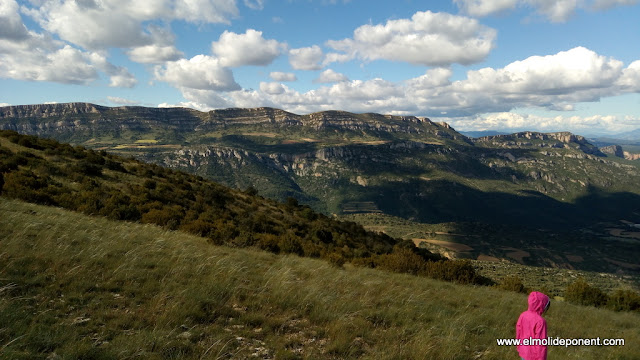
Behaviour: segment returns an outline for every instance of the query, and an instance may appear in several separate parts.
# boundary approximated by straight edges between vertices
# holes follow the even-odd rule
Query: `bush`
[[[152,190],[156,189],[157,184],[156,183],[156,182],[150,179],[146,179],[143,184],[143,187],[147,189]]]
[[[170,207],[166,206],[161,209],[152,209],[142,215],[141,220],[142,223],[150,223],[165,227],[166,228],[174,230],[177,229],[180,222],[184,215],[181,207],[176,205]]]
[[[427,264],[421,256],[408,249],[402,248],[397,248],[390,254],[379,255],[376,262],[377,266],[383,269],[395,272],[414,274],[412,275],[424,274],[427,268]]]
[[[640,296],[639,294],[629,290],[617,290],[608,300],[607,307],[615,311],[640,311]]]
[[[34,136],[24,135],[19,136],[19,137],[15,143],[19,144],[18,145],[38,150],[43,150],[44,148],[40,145],[37,137]],[[13,138],[9,138],[11,139],[9,140],[13,142]]]
[[[299,206],[299,204],[297,199],[293,197],[288,197],[286,200],[286,205],[290,210],[297,209]]]
[[[578,280],[568,285],[565,294],[566,301],[576,304],[590,306],[594,306],[598,307],[606,305],[609,299],[605,293],[597,287],[591,286],[583,279],[578,279]]]
[[[280,253],[279,243],[279,239],[277,235],[260,233],[255,235],[257,242],[257,246],[262,249],[274,253]]]
[[[19,171],[8,173],[4,175],[4,183],[2,189],[3,193],[8,196],[30,202],[48,205],[54,205],[54,202],[48,193],[48,189],[49,178],[40,177],[31,171],[25,170],[27,171]]]
[[[85,160],[80,160],[76,165],[71,168],[71,170],[77,173],[88,176],[100,176],[102,173],[102,169],[101,167],[90,162]]]
[[[329,253],[328,259],[329,263],[341,269],[346,261],[345,258],[341,255],[337,253],[331,253],[330,255]]]
[[[429,262],[427,268],[427,274],[428,276],[436,279],[464,284],[480,284],[485,282],[485,280],[477,274],[474,268],[468,260],[441,260],[437,261]]]
[[[111,160],[107,159],[105,163],[106,168],[110,170],[117,171],[125,173],[127,172],[120,162],[118,162]]]
[[[495,287],[502,290],[512,291],[520,293],[527,293],[529,292],[522,282],[519,276],[507,276]],[[546,294],[548,292],[543,292]]]
[[[200,236],[205,237],[209,235],[214,227],[214,224],[202,219],[197,219],[186,224],[180,226],[180,230],[194,234]]]
[[[303,249],[300,243],[300,239],[291,233],[288,233],[282,236],[278,244],[281,252],[285,253],[289,253],[296,254],[302,256],[304,253]]]

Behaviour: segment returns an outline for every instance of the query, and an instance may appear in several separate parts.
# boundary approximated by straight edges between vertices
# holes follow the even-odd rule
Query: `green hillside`
[[[450,261],[425,249],[416,247],[411,241],[392,238],[385,234],[366,230],[354,222],[340,221],[315,212],[307,206],[301,206],[293,197],[281,203],[258,196],[254,187],[243,191],[234,190],[203,178],[145,163],[83,148],[9,131],[0,131],[0,192],[5,196],[40,204],[57,206],[91,215],[98,215],[117,220],[132,221],[158,225],[170,230],[177,230],[205,237],[213,244],[225,244],[232,247],[253,247],[280,254],[294,254],[327,260],[338,266],[350,261],[358,265],[426,276],[462,283],[488,284],[488,279],[478,276],[470,264],[464,261]]]
[[[473,287],[358,267],[337,268],[326,262],[292,255],[277,255],[256,250],[213,246],[204,238],[147,225],[88,216],[59,209],[0,198],[0,359],[223,359],[232,358],[289,359],[504,359],[517,357],[514,347],[497,347],[495,339],[513,337],[515,320],[526,307],[526,296],[485,287]],[[550,347],[549,359],[637,359],[640,339],[640,316],[636,313],[619,313],[554,301],[548,314],[549,335],[564,338],[625,338],[625,346],[607,347]]]

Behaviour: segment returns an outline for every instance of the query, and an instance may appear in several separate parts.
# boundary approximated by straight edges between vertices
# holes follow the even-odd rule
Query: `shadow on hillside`
[[[365,176],[378,176],[384,171],[402,176],[422,176],[434,170],[450,172],[455,175],[472,179],[484,179],[512,181],[513,177],[520,179],[527,178],[526,174],[510,167],[491,167],[479,159],[486,156],[504,161],[510,161],[505,157],[498,155],[504,151],[493,149],[467,147],[460,150],[454,150],[447,146],[434,144],[424,144],[424,148],[389,147],[397,144],[376,146],[352,145],[346,148],[354,151],[359,156],[352,156],[343,160],[355,171]],[[509,149],[509,154],[515,158],[532,158],[537,151],[530,149]]]
[[[415,181],[399,186],[388,184],[371,188],[369,194],[384,213],[425,223],[460,222],[481,222],[496,224],[518,225],[533,228],[541,228],[567,230],[580,228],[600,222],[626,220],[640,224],[640,195],[626,192],[618,193],[606,193],[594,187],[589,187],[586,194],[572,203],[562,202],[535,191],[522,191],[520,195],[498,192],[483,192],[455,182],[436,180],[428,182]]]

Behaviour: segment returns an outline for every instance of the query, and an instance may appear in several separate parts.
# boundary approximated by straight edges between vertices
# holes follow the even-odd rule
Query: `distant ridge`
[[[458,131],[462,134],[471,138],[478,138],[488,136],[502,135],[506,135],[510,133],[492,130],[485,130],[483,131]]]

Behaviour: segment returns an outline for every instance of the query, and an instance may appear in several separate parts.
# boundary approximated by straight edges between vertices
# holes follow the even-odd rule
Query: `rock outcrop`
[[[622,147],[619,145],[612,145],[600,148],[600,152],[622,158],[629,160],[636,160],[640,159],[640,154],[635,153],[631,153],[627,151],[624,151]]]

